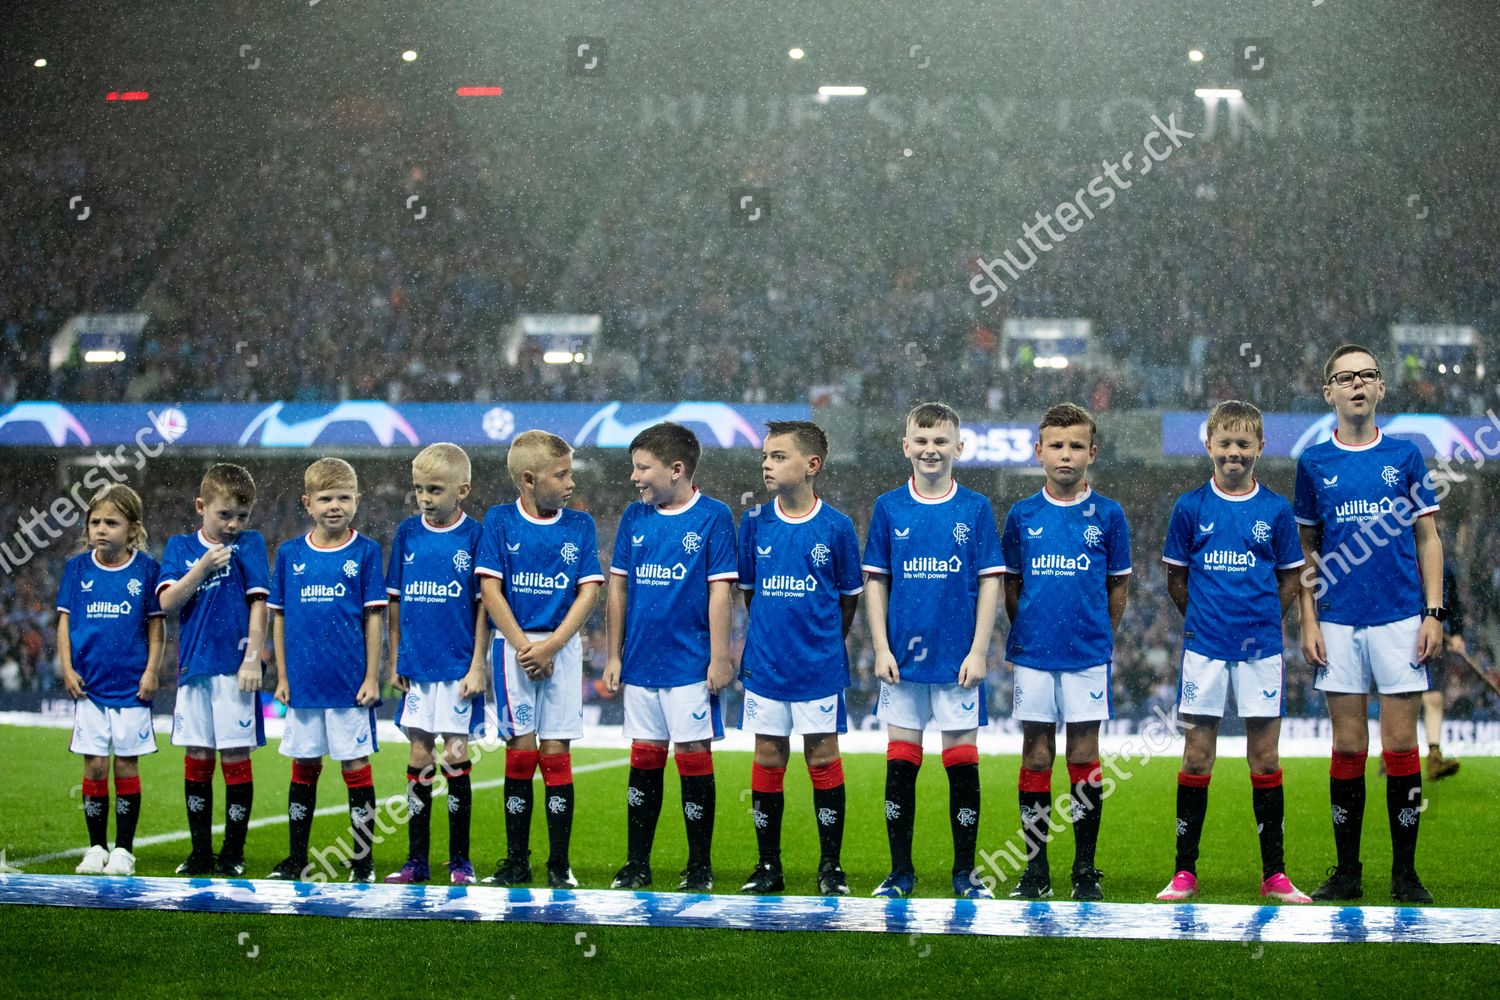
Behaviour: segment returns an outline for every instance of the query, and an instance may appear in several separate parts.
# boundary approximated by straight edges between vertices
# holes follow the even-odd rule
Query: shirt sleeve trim
[[[1275,568],[1279,570],[1286,569],[1293,569],[1301,567],[1307,564],[1305,559],[1300,559],[1295,562],[1277,565]]]
[[[1315,519],[1309,519],[1299,516],[1295,516],[1295,520],[1297,524],[1305,526],[1317,526],[1320,522]]]
[[[605,581],[606,577],[603,573],[599,573],[580,578],[577,582],[578,584],[589,583],[601,583]]]
[[[738,574],[736,570],[735,572],[723,573],[708,575],[708,582],[731,581],[738,581]]]
[[[1182,567],[1188,567],[1189,563],[1185,561],[1163,555],[1161,561],[1170,565]]]
[[[1118,576],[1129,575],[1133,572],[1132,568],[1127,568],[1109,572],[1107,576]]]
[[[610,574],[624,577],[628,577],[629,573],[624,569],[619,568],[612,565],[610,568]]]
[[[884,567],[868,564],[862,564],[861,569],[865,572],[878,575],[888,576],[892,575],[890,570]]]
[[[474,571],[475,575],[487,577],[502,580],[504,579],[503,573],[497,570],[484,566],[477,566]]]

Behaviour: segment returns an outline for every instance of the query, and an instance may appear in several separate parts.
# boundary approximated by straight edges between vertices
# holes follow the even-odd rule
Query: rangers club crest
[[[354,559],[348,559],[343,565],[343,571],[346,577],[353,578],[357,576],[359,571],[359,565]]]
[[[1263,543],[1269,540],[1271,535],[1271,527],[1263,520],[1257,520],[1252,527],[1252,538],[1258,543]]]
[[[962,522],[956,522],[953,528],[953,536],[956,543],[961,545],[966,544],[970,537],[971,533],[969,526]]]
[[[130,596],[137,597],[142,593],[143,587],[141,581],[133,578],[127,582],[126,589]]]
[[[701,549],[702,537],[695,532],[690,531],[683,536],[682,544],[686,552],[690,554],[696,553]]]
[[[575,543],[570,541],[563,544],[560,550],[560,554],[565,563],[571,565],[577,561],[579,549]]]
[[[1083,535],[1086,546],[1097,547],[1101,544],[1103,532],[1097,525],[1091,524],[1084,529]]]
[[[470,554],[465,549],[458,549],[453,556],[453,563],[455,570],[461,573],[469,571],[472,564],[472,560]]]
[[[811,551],[810,557],[814,566],[820,567],[825,565],[829,562],[830,554],[830,549],[824,543],[817,543]]]
[[[1388,465],[1382,469],[1380,475],[1382,480],[1388,486],[1395,487],[1399,481],[1400,476],[1398,471],[1394,466]]]

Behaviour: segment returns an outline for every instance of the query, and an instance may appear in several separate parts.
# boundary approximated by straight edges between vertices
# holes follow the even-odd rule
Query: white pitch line
[[[82,856],[89,848],[85,846],[74,849],[24,858],[8,862],[15,867],[23,869],[28,865],[48,862],[61,859]],[[137,838],[134,846],[146,847],[190,839],[190,832],[185,829],[173,832]],[[629,757],[575,766],[572,770],[575,775],[628,765]],[[252,830],[269,826],[286,824],[289,818],[284,814],[251,819],[246,828]],[[347,805],[326,806],[316,809],[313,816],[328,816],[348,813]],[[473,783],[470,788],[478,790],[503,786],[504,779],[491,779]],[[221,835],[224,831],[224,824],[217,824],[212,827],[213,835]],[[446,796],[446,788],[441,791],[434,789],[434,797]]]

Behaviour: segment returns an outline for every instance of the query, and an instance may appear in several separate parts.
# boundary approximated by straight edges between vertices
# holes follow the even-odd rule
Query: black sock
[[[1179,772],[1176,796],[1176,856],[1173,871],[1184,871],[1195,874],[1207,804],[1209,775],[1195,775]]]
[[[412,861],[428,862],[430,854],[431,809],[432,801],[432,766],[425,768],[407,767],[408,824],[409,847],[408,859]]]
[[[141,795],[139,777],[116,780],[116,847],[133,852],[133,843],[140,813]]]
[[[373,867],[373,824],[375,812],[375,796],[372,784],[347,788],[351,826],[352,860],[356,866]]]
[[[1392,868],[1396,871],[1413,871],[1420,823],[1422,796],[1422,779],[1420,767],[1411,774],[1399,775],[1390,774],[1388,762],[1387,791],[1387,803],[1392,843]],[[1412,757],[1416,758],[1416,752],[1412,751]]]
[[[1088,770],[1075,772],[1075,765],[1069,765],[1070,779],[1079,778],[1072,784],[1073,806],[1073,823],[1075,842],[1074,870],[1094,867],[1097,843],[1102,817],[1103,796],[1101,782],[1085,780],[1088,774],[1099,775],[1099,762],[1092,762],[1082,767]]]
[[[885,797],[885,813],[892,872],[914,872],[912,852],[916,797],[916,783],[921,764],[905,758],[891,759],[888,752]],[[916,751],[917,760],[920,760],[920,746]]]
[[[976,747],[959,746],[944,751],[944,763],[949,782],[949,801],[950,823],[954,847],[953,872],[973,870],[979,825],[980,807],[980,779]]]
[[[1263,879],[1285,871],[1284,848],[1284,789],[1282,783],[1282,771],[1278,771],[1271,775],[1257,775],[1252,773],[1252,806],[1257,825],[1262,861]]]
[[[307,863],[310,835],[316,808],[318,774],[322,768],[305,768],[294,760],[293,767],[293,780],[290,784],[288,805],[290,850],[289,855],[292,861],[300,867],[305,867]],[[304,777],[304,781],[295,780],[300,774]]]
[[[222,764],[225,780],[226,822],[221,854],[233,860],[242,859],[253,804],[254,788],[250,759],[237,762],[226,762]]]
[[[1333,828],[1338,866],[1352,869],[1359,866],[1362,827],[1366,796],[1365,778],[1361,776],[1356,778],[1330,778],[1330,791]]]
[[[680,776],[681,795],[688,848],[688,864],[710,866],[711,862],[711,851],[716,805],[716,785],[712,767],[710,750],[676,755]],[[681,773],[685,764],[692,772],[706,769],[707,773]]]
[[[533,808],[533,780],[507,776],[504,783],[505,803],[505,822],[508,858],[523,862],[528,861],[530,854],[529,842]]]
[[[472,809],[472,797],[471,764],[464,762],[457,773],[445,770],[447,778],[448,821],[449,831],[449,854],[450,862],[468,861],[470,857],[470,836]]]
[[[627,816],[628,832],[628,860],[649,865],[657,825],[662,806],[664,782],[664,765],[659,766],[645,768],[632,766],[629,773]]]
[[[780,865],[781,860],[781,838],[784,810],[784,792],[752,791],[752,816],[755,827],[759,863]]]
[[[1050,839],[1049,823],[1050,805],[1050,789],[1030,791],[1023,789],[1018,792],[1022,837],[1027,847],[1028,866],[1046,870],[1048,866],[1047,846]]]
[[[83,807],[90,846],[99,846],[108,849],[108,829],[109,795],[107,778],[96,782],[86,779],[83,785]]]
[[[846,793],[845,785],[841,782],[831,787],[823,788],[814,787],[813,800],[820,844],[820,861],[840,863],[844,828]]]
[[[212,854],[213,783],[211,778],[205,781],[189,780],[185,779],[184,788],[192,850],[196,854]],[[210,760],[207,765],[211,776],[213,764]]]
[[[549,845],[548,864],[558,867],[566,867],[569,863],[571,833],[574,813],[575,787],[573,781],[565,784],[546,786],[547,801],[546,808],[546,817]]]

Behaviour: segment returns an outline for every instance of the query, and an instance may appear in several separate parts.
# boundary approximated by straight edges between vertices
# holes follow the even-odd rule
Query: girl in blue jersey
[[[86,551],[67,562],[58,596],[58,655],[66,690],[77,702],[70,751],[84,756],[83,806],[90,844],[76,870],[80,874],[134,875],[135,862],[132,847],[141,804],[138,756],[156,752],[151,710],[163,648],[163,620],[156,596],[158,563],[141,549],[145,542],[141,498],[130,487],[115,483],[98,492],[88,504],[86,519]],[[111,755],[115,778],[117,827],[115,848],[107,848],[109,802],[108,781]]]

